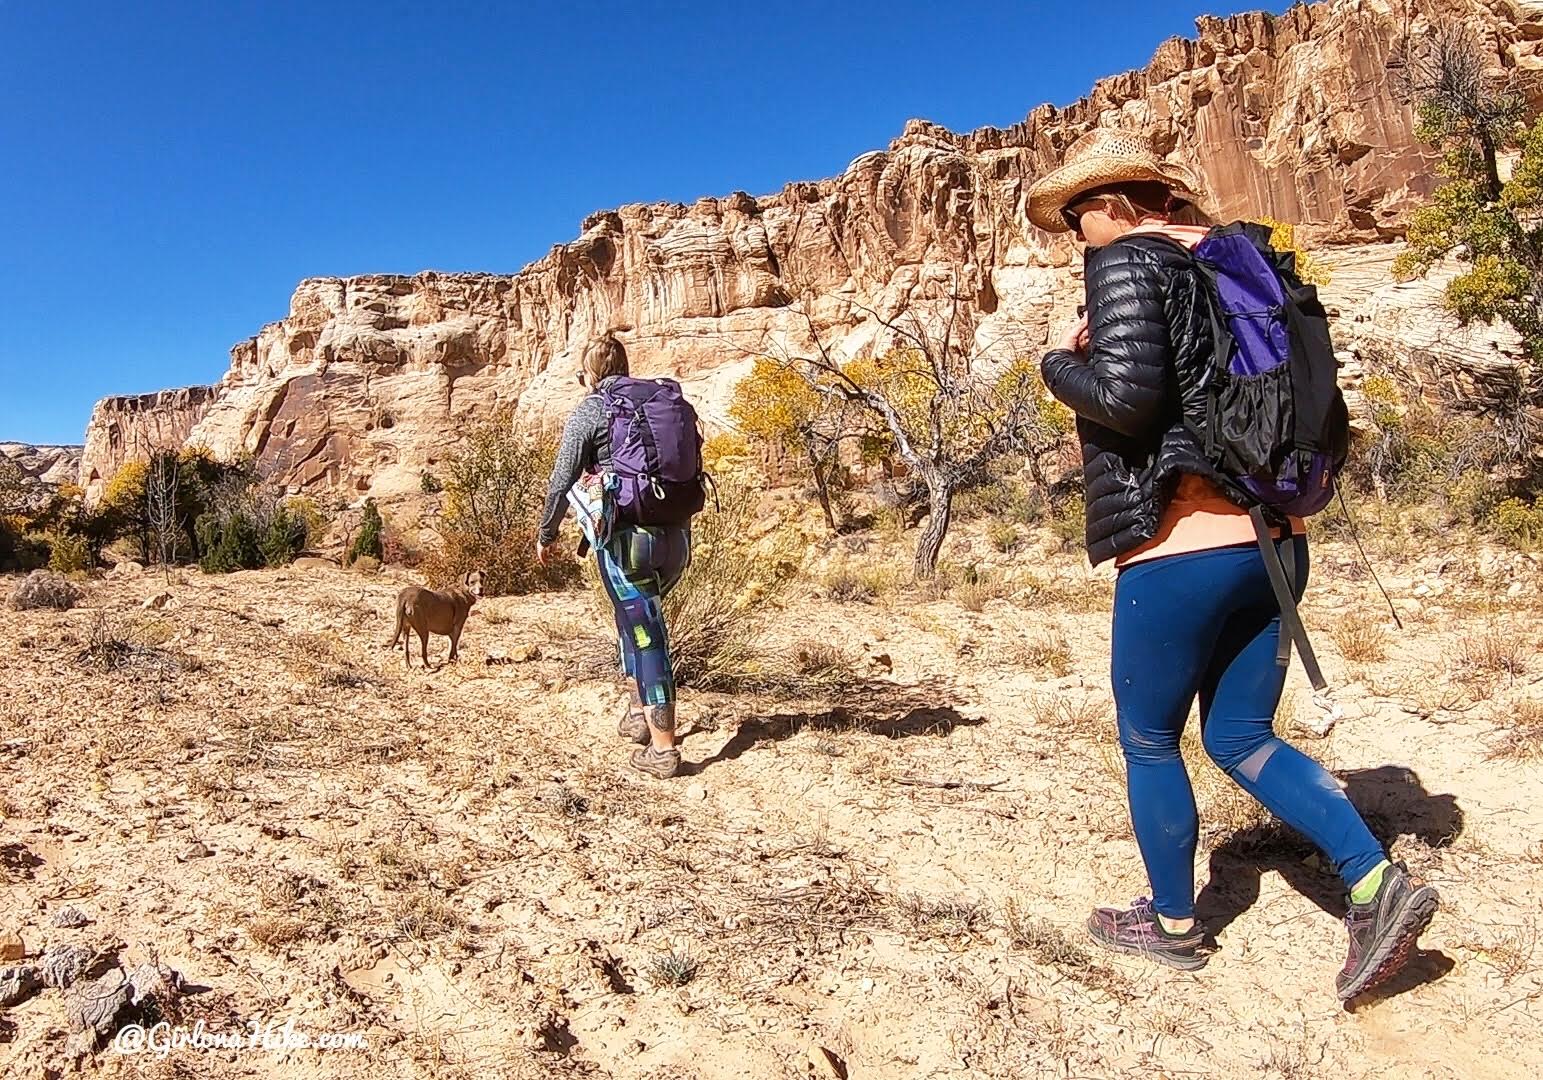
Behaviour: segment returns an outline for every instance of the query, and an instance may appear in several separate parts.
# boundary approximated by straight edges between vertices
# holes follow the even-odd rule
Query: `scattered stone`
[[[503,650],[499,649],[488,649],[486,655],[485,664],[490,666],[505,665],[511,663],[512,661],[508,654]]]
[[[65,928],[78,928],[88,925],[90,920],[82,911],[72,906],[66,906],[57,910],[50,921],[54,927]]]
[[[142,563],[132,560],[123,560],[114,565],[107,575],[110,578],[122,578],[136,576],[142,574],[145,568]]]
[[[152,961],[148,961],[138,965],[128,974],[128,984],[130,988],[130,1003],[141,1010],[153,1002],[157,1014],[163,1017],[175,1017],[177,1010],[176,1002],[184,993],[185,981],[181,973]]]
[[[67,990],[65,996],[65,1013],[71,1034],[66,1044],[66,1053],[76,1059],[96,1050],[102,1039],[116,1029],[119,1014],[130,1001],[131,988],[120,968],[115,967],[97,979],[76,984]]]
[[[37,969],[30,964],[8,967],[0,967],[0,1008],[8,1007],[16,1004],[32,994],[40,985]]]
[[[886,653],[882,653],[869,658],[868,663],[871,670],[887,673],[893,673],[893,662],[891,656]]]
[[[354,559],[350,567],[355,571],[361,573],[373,574],[379,572],[381,565],[380,561],[372,556],[363,555]]]
[[[143,610],[164,610],[174,601],[171,593],[165,590],[146,598],[140,605]]]
[[[212,856],[213,852],[204,844],[200,841],[194,840],[177,859],[180,863]]]
[[[333,570],[340,569],[340,564],[336,561],[321,557],[309,556],[304,556],[294,560],[290,565],[290,569],[301,570]]]
[[[11,931],[0,931],[0,963],[23,960],[26,955],[26,947],[20,935]]]
[[[52,946],[46,950],[42,958],[42,982],[47,987],[67,988],[77,982],[90,968],[96,958],[95,951],[83,945],[66,944]]]
[[[539,643],[529,643],[516,650],[514,657],[515,662],[530,662],[542,659],[542,651]]]
[[[706,791],[705,786],[699,783],[693,783],[685,790],[684,797],[689,801],[704,801],[706,798]]]

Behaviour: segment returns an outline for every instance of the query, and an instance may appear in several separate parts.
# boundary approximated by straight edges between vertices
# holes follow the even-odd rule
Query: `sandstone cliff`
[[[807,323],[791,301],[804,297],[820,334],[850,356],[874,345],[878,330],[868,311],[892,310],[933,275],[960,275],[985,318],[981,333],[1019,353],[1038,350],[1077,300],[1070,247],[1029,227],[1023,211],[1026,188],[1088,126],[1114,124],[1145,129],[1204,178],[1222,217],[1268,214],[1303,223],[1311,241],[1364,246],[1396,236],[1407,208],[1432,185],[1431,163],[1385,73],[1403,9],[1385,0],[1330,0],[1274,17],[1260,13],[1199,20],[1197,38],[1164,42],[1146,69],[1099,81],[1090,96],[1065,109],[1041,106],[1014,127],[959,134],[915,120],[887,150],[860,155],[840,176],[758,198],[742,193],[684,204],[635,205],[591,215],[575,239],[514,276],[434,273],[305,280],[293,296],[288,316],[234,347],[229,371],[216,386],[100,403],[88,429],[82,477],[98,483],[124,460],[175,436],[225,454],[251,451],[266,469],[291,487],[389,496],[409,491],[454,448],[466,418],[511,402],[532,413],[560,409],[573,400],[576,351],[596,331],[621,325],[637,369],[686,378],[712,420],[753,355],[807,347]],[[1424,0],[1418,7],[1482,25],[1497,66],[1539,69],[1543,6],[1511,0]],[[1376,310],[1379,321],[1429,324],[1436,294],[1432,283],[1395,287],[1351,275],[1348,320]],[[1353,266],[1384,265],[1386,245],[1369,259],[1348,259]],[[1444,334],[1426,333],[1439,352]]]

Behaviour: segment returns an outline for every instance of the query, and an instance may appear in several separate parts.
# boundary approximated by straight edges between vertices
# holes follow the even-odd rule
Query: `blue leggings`
[[[623,672],[636,681],[639,699],[644,705],[661,706],[675,701],[675,685],[662,604],[663,598],[679,580],[690,561],[690,532],[688,527],[618,527],[607,543],[596,550],[601,581],[613,606]]]
[[[1348,888],[1378,866],[1385,854],[1338,783],[1324,768],[1275,736],[1273,723],[1286,675],[1276,658],[1280,629],[1279,609],[1258,548],[1251,545],[1172,556],[1134,565],[1120,572],[1116,588],[1112,635],[1112,676],[1133,828],[1150,879],[1156,911],[1171,918],[1189,918],[1194,912],[1194,858],[1198,834],[1198,816],[1189,778],[1180,755],[1180,739],[1197,694],[1204,747],[1211,759],[1236,783],[1327,855]],[[1306,542],[1298,537],[1297,564],[1303,585],[1307,570]]]

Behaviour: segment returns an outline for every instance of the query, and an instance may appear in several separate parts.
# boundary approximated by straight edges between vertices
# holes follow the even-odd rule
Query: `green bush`
[[[266,528],[260,534],[258,544],[264,565],[271,567],[283,566],[292,562],[305,547],[309,534],[308,522],[304,515],[281,504],[270,518]]]
[[[1519,550],[1531,552],[1543,548],[1543,497],[1539,497],[1530,505],[1518,498],[1510,498],[1500,503],[1494,510],[1490,518],[1493,529],[1502,540]]]
[[[263,566],[265,561],[256,526],[250,514],[240,509],[221,513],[212,511],[199,516],[195,526],[200,552],[199,564],[206,573],[226,573]]]
[[[86,537],[72,533],[60,531],[48,537],[49,549],[48,568],[58,574],[64,574],[89,571],[95,564],[90,544]]]
[[[444,490],[443,482],[432,473],[424,469],[420,474],[420,490],[425,494],[438,494]]]
[[[988,539],[994,549],[1002,553],[1010,553],[1018,549],[1023,542],[1016,526],[1007,521],[998,520],[992,522],[988,528],[987,533]]]
[[[351,563],[362,556],[367,556],[382,561],[384,554],[384,545],[383,541],[384,523],[378,508],[373,499],[367,499],[364,508],[359,530],[349,550],[347,562]]]

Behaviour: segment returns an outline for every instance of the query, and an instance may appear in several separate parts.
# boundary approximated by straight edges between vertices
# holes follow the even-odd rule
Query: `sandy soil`
[[[905,589],[867,603],[837,603],[805,583],[778,614],[775,649],[829,652],[839,678],[812,699],[684,693],[688,776],[664,784],[630,774],[614,726],[619,699],[601,613],[588,593],[485,601],[472,613],[459,664],[425,672],[384,649],[397,579],[314,568],[213,577],[181,573],[162,611],[141,606],[167,586],[155,574],[96,581],[72,611],[9,613],[7,687],[0,695],[0,929],[19,932],[29,953],[78,942],[127,967],[150,956],[185,976],[188,992],[168,1005],[181,1023],[222,1031],[291,1020],[297,1033],[367,1032],[367,1050],[182,1050],[163,1059],[102,1049],[82,1059],[97,1075],[169,1077],[1215,1077],[1532,1077],[1543,1073],[1543,979],[1535,959],[1543,884],[1543,775],[1539,772],[1540,576],[1532,560],[1493,552],[1402,552],[1388,584],[1407,619],[1403,633],[1384,628],[1373,589],[1348,550],[1323,545],[1307,610],[1346,715],[1328,739],[1292,736],[1333,767],[1396,853],[1442,889],[1446,905],[1408,969],[1382,997],[1345,1011],[1332,992],[1344,945],[1342,896],[1309,849],[1267,821],[1205,762],[1194,764],[1205,822],[1201,910],[1219,946],[1206,970],[1187,975],[1090,950],[1079,929],[1090,906],[1137,896],[1146,885],[1126,821],[1106,674],[1109,580],[1039,548],[1000,557],[1012,584],[930,600]],[[70,1069],[68,993],[47,987],[0,1014],[0,1075],[44,1078]],[[1288,725],[1316,711],[1297,688],[1283,710]],[[887,560],[834,547],[815,562]],[[65,905],[91,920],[74,930],[52,924]],[[982,538],[963,537],[950,557],[988,553]]]

